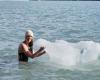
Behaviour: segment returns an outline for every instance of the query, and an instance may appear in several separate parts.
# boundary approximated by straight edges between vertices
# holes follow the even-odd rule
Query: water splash
[[[100,44],[92,41],[82,41],[75,43],[68,42],[63,40],[56,40],[55,42],[51,42],[44,39],[38,39],[34,44],[34,48],[35,50],[39,48],[41,45],[45,45],[46,47],[45,49],[50,59],[50,61],[54,62],[54,63],[63,65],[68,66],[77,65],[86,63],[91,62],[98,59],[100,54]]]

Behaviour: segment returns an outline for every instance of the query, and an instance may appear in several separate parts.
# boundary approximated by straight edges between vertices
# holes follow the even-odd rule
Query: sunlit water
[[[21,1],[23,2],[0,2],[0,56],[0,80],[100,80],[100,59],[99,61],[100,50],[100,2],[93,1],[75,1],[61,1],[63,2],[57,1],[50,1],[44,2],[46,1],[27,2],[29,1],[25,2]],[[17,58],[17,51],[19,43],[24,40],[24,34],[27,29],[31,29],[34,33],[35,35],[34,50],[38,49],[41,45],[45,45],[46,46],[45,50],[48,53],[38,58],[33,59],[29,59],[29,63],[27,64],[19,64]]]

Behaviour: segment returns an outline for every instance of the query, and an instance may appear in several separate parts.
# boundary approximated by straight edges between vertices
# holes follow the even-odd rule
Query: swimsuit
[[[19,61],[28,62],[28,56],[24,54],[26,53],[22,52],[18,52],[18,55]],[[29,47],[29,51],[32,51],[32,47]]]
[[[26,53],[18,53],[19,61],[29,62],[28,61],[28,57],[24,54]]]

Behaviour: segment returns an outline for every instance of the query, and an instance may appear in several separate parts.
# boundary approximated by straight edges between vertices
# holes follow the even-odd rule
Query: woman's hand
[[[42,51],[46,48],[43,46],[41,46],[39,50],[40,53]]]
[[[46,51],[43,51],[35,55],[35,57],[38,57],[46,53]]]
[[[34,57],[38,57],[46,53],[45,49],[44,51],[45,47],[43,46],[42,45],[38,51],[34,53]]]

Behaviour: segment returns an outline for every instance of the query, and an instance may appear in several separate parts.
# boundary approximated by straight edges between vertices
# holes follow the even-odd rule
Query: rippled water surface
[[[100,38],[100,2],[96,1],[85,1],[60,1],[41,1],[31,2],[25,1],[17,2],[2,2],[4,1],[0,2],[0,56],[0,80],[99,80],[100,78],[100,67],[99,56],[100,50],[99,52]],[[67,60],[64,54],[63,53],[69,54],[68,53],[68,52],[74,54],[72,50],[76,50],[77,46],[78,50],[81,49],[78,47],[81,47],[83,51],[80,52],[90,54],[88,55],[82,56],[82,61],[84,61],[87,63],[76,64],[73,66],[67,66],[56,63],[50,62],[48,58],[48,54],[45,55],[35,59],[34,60],[30,59],[28,64],[19,64],[17,60],[17,49],[20,42],[23,41],[25,31],[29,29],[30,29],[34,32],[35,36],[35,40],[37,40],[40,38],[45,39],[43,40],[49,41],[51,46],[56,47],[55,50],[50,51],[53,52],[57,57],[57,53],[60,53],[61,49],[62,50],[62,54],[61,59],[59,57],[56,59],[54,56],[54,59],[58,60],[62,60],[62,64],[64,62],[63,61]],[[68,44],[65,51],[65,46],[61,44],[63,43],[61,42],[55,42],[55,40],[61,40],[67,44]],[[69,43],[74,43],[75,46],[74,46]],[[71,61],[75,59],[71,58],[70,58]],[[85,49],[88,52],[84,52]],[[77,50],[75,53],[75,54],[77,54]],[[90,57],[85,57],[87,56],[92,56]],[[83,41],[82,43],[79,41]],[[85,41],[89,41],[88,43]],[[88,62],[85,61],[88,60]],[[61,63],[61,61],[58,62]]]

